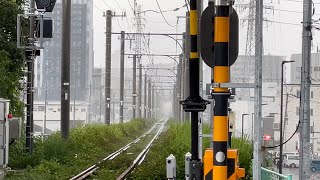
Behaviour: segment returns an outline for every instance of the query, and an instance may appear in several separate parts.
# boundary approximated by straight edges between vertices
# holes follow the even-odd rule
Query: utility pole
[[[158,100],[159,95],[157,91],[157,89],[155,89],[155,118],[158,118],[158,102],[159,98]]]
[[[151,91],[151,117],[154,118],[155,118],[154,115],[155,110],[154,109],[155,94],[155,88],[153,83]]]
[[[310,159],[311,161],[310,154],[310,86],[311,82],[310,77],[311,51],[312,29],[312,24],[311,20],[312,14],[312,0],[303,0],[303,28],[302,51],[302,69],[301,80],[301,84],[300,109],[299,117],[300,127],[300,153],[299,180],[310,180]]]
[[[181,95],[182,87],[181,89],[182,85],[182,68],[183,54],[180,54],[179,58],[179,62],[177,72],[177,92],[176,94],[178,98],[178,102],[180,102],[182,99]],[[178,104],[177,114],[177,118],[178,122],[181,122],[181,111],[182,109],[180,105]]]
[[[61,50],[62,54],[61,71],[61,132],[62,138],[67,139],[68,139],[69,135],[70,117],[70,62],[71,40],[71,14],[72,16],[71,9],[71,0],[65,0],[63,1],[62,2],[62,12],[63,16],[62,27],[63,25],[62,32],[62,43]]]
[[[279,169],[279,173],[282,174],[283,155],[283,133],[284,135],[283,126],[283,91],[284,71],[284,66],[286,63],[290,63],[295,61],[282,61],[281,66],[281,90],[280,94],[281,99],[280,104],[280,152]],[[288,94],[287,97],[288,99]]]
[[[48,89],[48,84],[46,80],[46,86],[45,95],[45,99],[44,112],[44,116],[43,127],[43,131],[42,142],[43,142],[45,134],[46,134],[46,127],[47,113],[47,103]]]
[[[89,114],[87,123],[90,123],[91,122],[92,108],[92,85],[90,81],[89,90],[89,105],[88,110]]]
[[[288,99],[289,101],[288,97],[289,99],[289,95],[290,94],[286,93],[286,100],[285,111],[285,115],[284,119],[285,119],[284,123],[283,134],[283,138],[286,139],[285,133],[286,129],[286,125],[288,122],[288,101],[289,103]],[[286,152],[287,148],[286,150],[286,144],[284,145],[285,147],[284,146]]]
[[[178,120],[179,113],[178,109],[179,110],[180,103],[178,103],[180,98],[178,98],[179,82],[178,83],[179,79],[178,81],[179,73],[179,64],[177,64],[177,73],[175,77],[177,79],[174,82],[173,86],[172,101],[173,114],[173,118],[176,120]]]
[[[149,79],[148,82],[148,103],[147,110],[148,116],[146,117],[151,118],[151,79]]]
[[[136,26],[135,43],[136,47],[135,48],[135,54],[137,54],[139,55],[138,59],[139,69],[139,83],[138,102],[138,115],[141,119],[142,117],[142,107],[143,109],[142,102],[142,91],[143,93],[142,86],[142,67],[141,59],[142,43],[142,31],[143,27],[141,14],[141,10],[142,6],[137,4],[136,0],[134,0],[134,13],[136,22]],[[145,115],[144,117],[146,117]]]
[[[112,11],[110,10],[109,9],[106,13],[106,51],[105,78],[105,110],[105,124],[110,125],[110,110],[111,104],[110,106],[111,98],[111,39],[112,21]]]
[[[263,0],[256,0],[256,4],[255,25],[255,43],[256,41],[255,48],[255,85],[256,87],[254,91],[255,93],[255,99],[254,103],[255,109],[254,114],[255,118],[254,127],[255,134],[254,139],[254,150],[253,154],[254,158],[253,163],[253,179],[257,180],[261,180],[261,171],[262,155],[262,151],[261,147],[262,143],[262,128],[263,124],[262,119],[262,63],[263,29]]]
[[[186,59],[186,41],[187,35],[186,37],[186,32],[184,32],[183,35],[183,57],[181,65],[181,100],[185,98],[185,87],[186,89],[185,82],[186,84],[185,79],[185,72],[184,74],[185,68],[185,64],[188,62],[184,59]],[[185,114],[182,110],[181,115],[181,120],[184,121],[185,121]]]
[[[139,88],[138,101],[138,105],[139,109],[138,107],[138,113],[139,111],[138,117],[142,118],[142,65],[143,64],[139,63]]]
[[[187,63],[190,57],[190,55],[189,55],[191,51],[190,50],[190,38],[191,36],[189,35],[190,29],[190,15],[188,11],[186,14],[186,31],[187,33],[185,35],[185,59],[184,76],[184,95],[184,99],[188,98],[190,94],[190,88],[189,90],[190,84],[189,67],[189,63]],[[185,112],[184,120],[189,121],[190,119],[190,112]]]
[[[121,47],[120,64],[120,123],[123,123],[123,114],[124,98],[124,57],[125,41],[125,32],[123,31],[121,31]]]
[[[147,73],[145,73],[145,81],[144,85],[145,83],[144,88],[144,118],[147,119]]]
[[[100,87],[99,90],[99,122],[102,123],[102,95],[103,87]]]
[[[27,152],[32,154],[33,152],[33,98],[34,78],[34,60],[35,56],[34,52],[34,48],[33,49],[29,49],[25,51],[27,52],[31,52],[28,57],[27,64],[28,73],[27,74],[27,101],[26,126],[26,150]],[[35,17],[31,15],[30,19],[29,40],[29,46],[34,47],[34,43],[35,21]],[[35,2],[34,0],[30,0],[30,14],[34,14],[35,12]]]
[[[137,95],[136,88],[136,55],[134,55],[133,58],[133,91],[132,95],[133,99],[133,104],[132,109],[133,115],[132,115],[134,120],[135,117],[136,119],[136,99]]]
[[[72,128],[76,127],[75,126],[76,117],[75,119],[76,111],[76,82],[75,80],[74,86],[74,90],[73,105],[73,119]]]

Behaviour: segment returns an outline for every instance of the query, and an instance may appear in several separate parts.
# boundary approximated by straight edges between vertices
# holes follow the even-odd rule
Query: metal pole
[[[228,88],[213,88],[213,97],[215,101],[214,111],[213,126],[213,158],[214,156],[213,165],[213,180],[227,180],[228,165],[227,162],[227,152],[229,135],[228,112],[228,101],[230,94]],[[215,56],[214,75],[213,82],[218,83],[226,83],[230,82],[229,71],[230,73],[229,60],[229,55],[228,51],[229,47],[230,17],[230,7],[227,0],[220,1],[215,1],[215,16],[214,25],[215,29],[214,42],[214,52],[219,54]]]
[[[144,85],[145,83],[144,88],[144,119],[147,119],[147,73],[145,73],[145,81]]]
[[[34,73],[34,56],[35,52],[33,48],[28,51],[32,51],[28,57],[27,66],[28,71],[27,76],[27,101],[26,126],[26,151],[29,153],[33,153],[33,99]],[[30,39],[29,44],[30,46],[34,46],[35,17],[31,15],[30,20],[30,32],[29,37]],[[35,9],[35,2],[34,0],[30,0],[30,13],[34,15]]]
[[[188,63],[190,56],[190,44],[191,46],[190,39],[190,15],[188,11],[186,14],[186,32],[187,32],[185,36],[185,56],[186,60],[185,58],[184,76],[184,99],[188,98],[190,94],[190,84],[189,67],[189,63]],[[190,112],[185,112],[185,120],[188,121],[190,120]]]
[[[310,86],[311,82],[310,77],[311,51],[312,29],[311,25],[312,25],[311,19],[312,15],[312,0],[303,0],[303,29],[302,52],[302,68],[301,83],[300,110],[299,119],[301,127],[300,128],[300,159],[299,174],[300,180],[310,180],[310,159],[311,161],[310,154]]]
[[[139,115],[138,115],[141,119],[142,117],[142,91],[143,93],[142,88],[142,65],[140,62],[139,67],[139,86],[138,101],[138,109]]]
[[[251,137],[252,143],[254,139],[253,135],[254,133],[254,113],[252,113],[252,117],[250,118],[252,118],[252,122],[251,127],[252,125],[252,132]]]
[[[203,155],[203,150],[202,143],[203,145],[202,136],[202,131],[203,113],[200,113],[200,118],[198,126],[199,130],[199,159],[203,160],[202,159]],[[201,55],[200,57],[199,73],[200,79],[199,88],[200,96],[203,96],[203,61]],[[203,0],[197,0],[198,18],[198,33],[199,31],[200,32],[201,22],[201,17],[203,10]],[[201,44],[200,33],[199,34],[198,37],[198,46],[200,50],[201,48]]]
[[[184,32],[183,35],[183,57],[181,67],[181,99],[185,99],[185,74],[184,72],[185,68],[185,64],[187,63],[185,59],[186,59],[186,47],[185,49],[186,44],[186,40],[187,36],[186,37],[186,32]],[[181,117],[181,121],[185,121],[185,114],[182,108]]]
[[[46,127],[47,113],[47,100],[48,92],[47,94],[48,88],[48,84],[46,80],[46,87],[45,98],[44,113],[43,129],[43,137],[42,142],[44,139],[44,138],[46,131]]]
[[[89,89],[90,87],[89,92],[89,105],[88,110],[89,114],[87,123],[90,123],[91,121],[92,109],[91,105],[92,107],[92,85],[90,81],[90,85]]]
[[[154,117],[154,113],[155,109],[154,111],[155,96],[155,89],[154,85],[152,85],[151,100],[151,117],[154,118],[156,117]]]
[[[190,173],[190,179],[194,179],[198,180],[203,179],[203,166],[201,161],[199,158],[199,131],[198,127],[199,123],[199,112],[203,112],[206,108],[208,102],[202,99],[199,92],[200,88],[199,85],[200,75],[199,71],[200,66],[200,62],[198,48],[198,23],[197,4],[197,0],[190,0],[190,20],[187,20],[191,23],[186,22],[191,26],[187,27],[187,32],[189,35],[186,41],[190,43],[186,43],[185,47],[191,48],[190,51],[186,51],[191,53],[188,55],[189,59],[187,65],[188,63],[188,78],[187,85],[188,91],[186,100],[182,101],[181,104],[183,105],[184,111],[188,113],[187,117],[191,113],[191,150]],[[189,15],[189,13],[186,14]]]
[[[183,58],[183,54],[180,54],[179,59],[179,61],[177,73],[177,87],[178,85],[177,91],[178,103],[182,100],[181,92],[182,90],[182,66]],[[180,105],[181,104],[178,104],[178,108],[177,117],[178,122],[181,122],[181,114],[182,109]]]
[[[68,139],[69,135],[70,115],[70,63],[71,57],[70,59],[71,43],[71,0],[66,0],[62,1],[62,10],[63,16],[62,27],[63,25],[62,32],[62,43],[61,50],[62,54],[61,81],[61,134],[62,138],[67,139]]]
[[[290,94],[286,93],[286,103],[285,107],[284,120],[285,120],[283,124],[284,125],[283,130],[283,139],[286,139],[286,133],[285,135],[286,128],[286,124],[288,121],[288,101],[289,103],[288,99],[289,101],[288,97],[289,99],[289,95]],[[284,148],[286,152],[286,144],[284,144]]]
[[[244,125],[243,127],[244,121],[244,114],[242,114],[242,124],[241,128],[242,126],[241,130],[242,128],[241,133],[241,137],[243,140],[244,136],[243,138],[244,134]]]
[[[134,55],[133,58],[133,95],[132,93],[133,99],[133,107],[132,105],[133,119],[137,118],[136,117],[136,99],[137,95],[136,88],[136,55]],[[139,95],[140,97],[140,94]]]
[[[112,111],[113,123],[115,122],[115,92],[113,95],[112,107]],[[110,103],[111,103],[111,102],[110,101]],[[110,105],[111,107],[111,104]]]
[[[125,32],[123,31],[121,31],[121,48],[120,65],[120,123],[123,123],[123,115],[124,99],[124,56],[125,40]]]
[[[110,10],[109,9],[106,13],[106,55],[105,74],[105,116],[105,124],[110,125],[110,110],[111,103],[110,105],[111,99],[111,38],[112,20],[112,11]]]
[[[178,119],[178,107],[177,105],[178,99],[177,95],[178,91],[178,80],[176,80],[173,85],[172,101],[173,114],[173,118],[179,122]],[[177,76],[176,77],[177,79]]]
[[[100,87],[99,100],[99,112],[100,110],[99,115],[99,122],[102,123],[102,94],[103,86]]]
[[[73,105],[73,124],[72,122],[73,127],[72,128],[76,127],[75,126],[75,121],[76,107],[76,85],[74,85],[74,90]]]
[[[151,79],[149,79],[148,82],[148,99],[147,114],[147,118],[151,118]]]
[[[158,104],[159,98],[158,100],[159,95],[157,91],[156,90],[156,94],[154,95],[156,95],[155,100],[155,118],[158,118]]]
[[[281,85],[280,100],[281,98],[280,107],[280,151],[279,168],[278,166],[279,170],[279,173],[282,174],[283,155],[283,144],[282,146],[283,142],[283,72],[284,62],[282,62],[281,67]]]
[[[255,86],[256,84],[255,93],[255,101],[254,103],[255,109],[254,113],[255,115],[254,132],[255,130],[254,143],[254,150],[253,154],[254,158],[253,167],[253,179],[256,180],[261,180],[261,171],[262,155],[262,151],[261,147],[262,143],[262,128],[263,124],[262,119],[262,67],[262,60],[263,30],[263,0],[256,0],[256,4],[255,25],[255,43],[256,41],[255,50]]]

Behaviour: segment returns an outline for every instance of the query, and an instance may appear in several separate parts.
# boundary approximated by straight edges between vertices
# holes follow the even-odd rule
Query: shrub
[[[140,119],[136,119],[124,124],[116,124],[108,126],[104,125],[88,125],[84,127],[79,127],[71,130],[69,139],[65,140],[61,139],[60,134],[53,134],[42,142],[41,139],[36,139],[34,145],[34,152],[32,155],[25,153],[24,146],[25,148],[24,139],[22,139],[14,143],[10,148],[10,153],[9,166],[14,169],[24,169],[25,171],[21,173],[9,173],[6,178],[7,179],[66,179],[80,172],[84,169],[100,160],[106,156],[142,134],[150,127],[153,121],[147,121]]]

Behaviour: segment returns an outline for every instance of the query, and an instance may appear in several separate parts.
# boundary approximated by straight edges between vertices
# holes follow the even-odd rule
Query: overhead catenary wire
[[[106,0],[103,0],[104,4],[111,10],[112,8],[107,4]]]
[[[165,17],[163,13],[159,4],[158,0],[156,0],[157,5],[159,9],[159,11],[160,11],[163,18],[167,24],[168,25],[172,27],[176,27],[173,25],[169,24],[169,23]]]
[[[128,2],[133,13],[134,13],[134,10],[132,4],[131,5],[130,0],[128,0]]]
[[[122,8],[118,2],[117,0],[114,0],[119,8],[122,9]]]
[[[169,10],[155,11],[157,10],[150,9],[143,11],[142,11],[137,14],[147,13],[145,12],[149,12],[160,13],[158,14],[162,13],[175,12],[180,10],[184,7],[187,7],[187,4],[184,4],[183,6]]]
[[[101,8],[94,3],[93,0],[91,0],[92,3],[97,9],[98,10],[101,12],[104,12]]]

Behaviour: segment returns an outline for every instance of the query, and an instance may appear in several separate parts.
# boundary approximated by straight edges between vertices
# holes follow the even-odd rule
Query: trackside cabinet
[[[7,167],[9,158],[9,121],[12,117],[11,113],[10,115],[9,112],[9,100],[4,99],[0,99],[0,167],[5,168]]]

